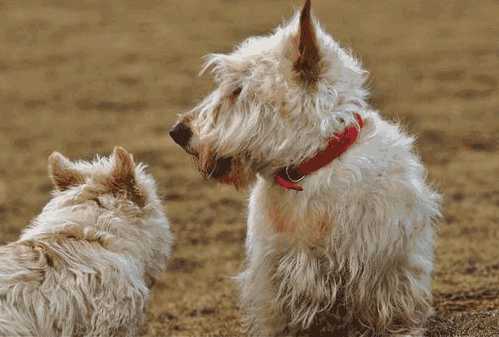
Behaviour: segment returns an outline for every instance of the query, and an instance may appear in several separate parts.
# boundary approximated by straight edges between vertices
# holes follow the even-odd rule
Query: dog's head
[[[99,157],[93,162],[78,161],[74,163],[58,152],[54,152],[49,158],[49,174],[53,183],[57,196],[63,197],[68,196],[71,200],[83,202],[90,200],[95,201],[96,205],[105,205],[109,209],[118,209],[133,208],[140,210],[151,205],[155,206],[158,199],[153,178],[145,172],[143,165],[136,165],[131,154],[121,147],[116,147],[110,157]]]
[[[276,29],[273,35],[249,38],[230,54],[213,54],[208,57],[203,71],[212,70],[217,88],[196,107],[192,111],[182,114],[170,133],[171,137],[198,161],[200,171],[205,176],[239,186],[247,184],[258,173],[264,176],[271,174],[276,168],[298,163],[312,156],[323,147],[334,133],[343,129],[345,125],[355,121],[353,113],[364,105],[366,92],[363,88],[366,76],[359,63],[339,46],[328,34],[323,31],[311,14],[311,2],[307,0],[303,9],[287,24]]]
[[[164,267],[165,258],[169,253],[170,232],[168,223],[163,211],[161,203],[156,191],[155,181],[152,176],[145,172],[145,167],[141,164],[136,165],[132,156],[124,148],[116,147],[110,157],[99,157],[92,162],[82,161],[71,161],[61,154],[54,152],[49,158],[49,174],[52,180],[55,190],[52,198],[35,222],[41,225],[33,229],[43,231],[68,224],[77,224],[83,228],[88,227],[109,234],[116,238],[111,241],[116,245],[132,245],[136,253],[144,254],[144,256],[136,256],[144,261],[149,274],[153,275]]]

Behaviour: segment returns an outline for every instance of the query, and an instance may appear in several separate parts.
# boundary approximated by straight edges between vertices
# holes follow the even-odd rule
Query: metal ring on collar
[[[287,166],[285,169],[286,176],[288,180],[294,183],[297,183],[302,181],[305,177],[303,174],[300,178],[296,179],[291,178],[289,172],[289,168],[291,167]]]

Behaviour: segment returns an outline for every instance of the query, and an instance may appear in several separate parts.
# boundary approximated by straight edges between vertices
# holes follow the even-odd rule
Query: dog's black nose
[[[185,124],[181,122],[179,123],[178,123],[171,129],[169,133],[172,139],[179,145],[183,147],[187,146],[192,136],[192,132],[190,128]]]

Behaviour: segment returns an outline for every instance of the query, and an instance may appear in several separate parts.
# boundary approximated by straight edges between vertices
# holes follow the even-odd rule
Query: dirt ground
[[[229,51],[234,44],[249,36],[270,31],[300,5],[300,1],[154,0],[101,1],[97,0],[1,0],[0,8],[0,243],[15,240],[21,230],[48,200],[51,187],[46,171],[46,159],[53,150],[59,150],[73,158],[92,158],[95,153],[109,153],[116,144],[124,145],[140,161],[147,162],[159,183],[177,240],[169,270],[156,287],[144,336],[242,336],[236,288],[231,278],[242,268],[246,193],[203,181],[184,154],[167,137],[167,131],[177,113],[188,109],[210,89],[210,78],[197,78],[203,54]],[[401,121],[411,133],[418,135],[418,149],[429,169],[429,177],[445,196],[445,216],[440,225],[434,283],[436,313],[427,336],[499,336],[499,26],[497,22],[498,0],[466,1],[462,0],[368,1],[314,0],[315,11],[326,28],[346,46],[352,48],[371,72],[372,103],[388,118]]]

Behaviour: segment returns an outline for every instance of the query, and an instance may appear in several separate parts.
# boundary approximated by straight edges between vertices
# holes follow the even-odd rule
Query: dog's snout
[[[170,130],[170,135],[173,140],[179,145],[183,147],[187,146],[192,136],[192,132],[190,128],[185,124],[181,122],[177,124]]]

